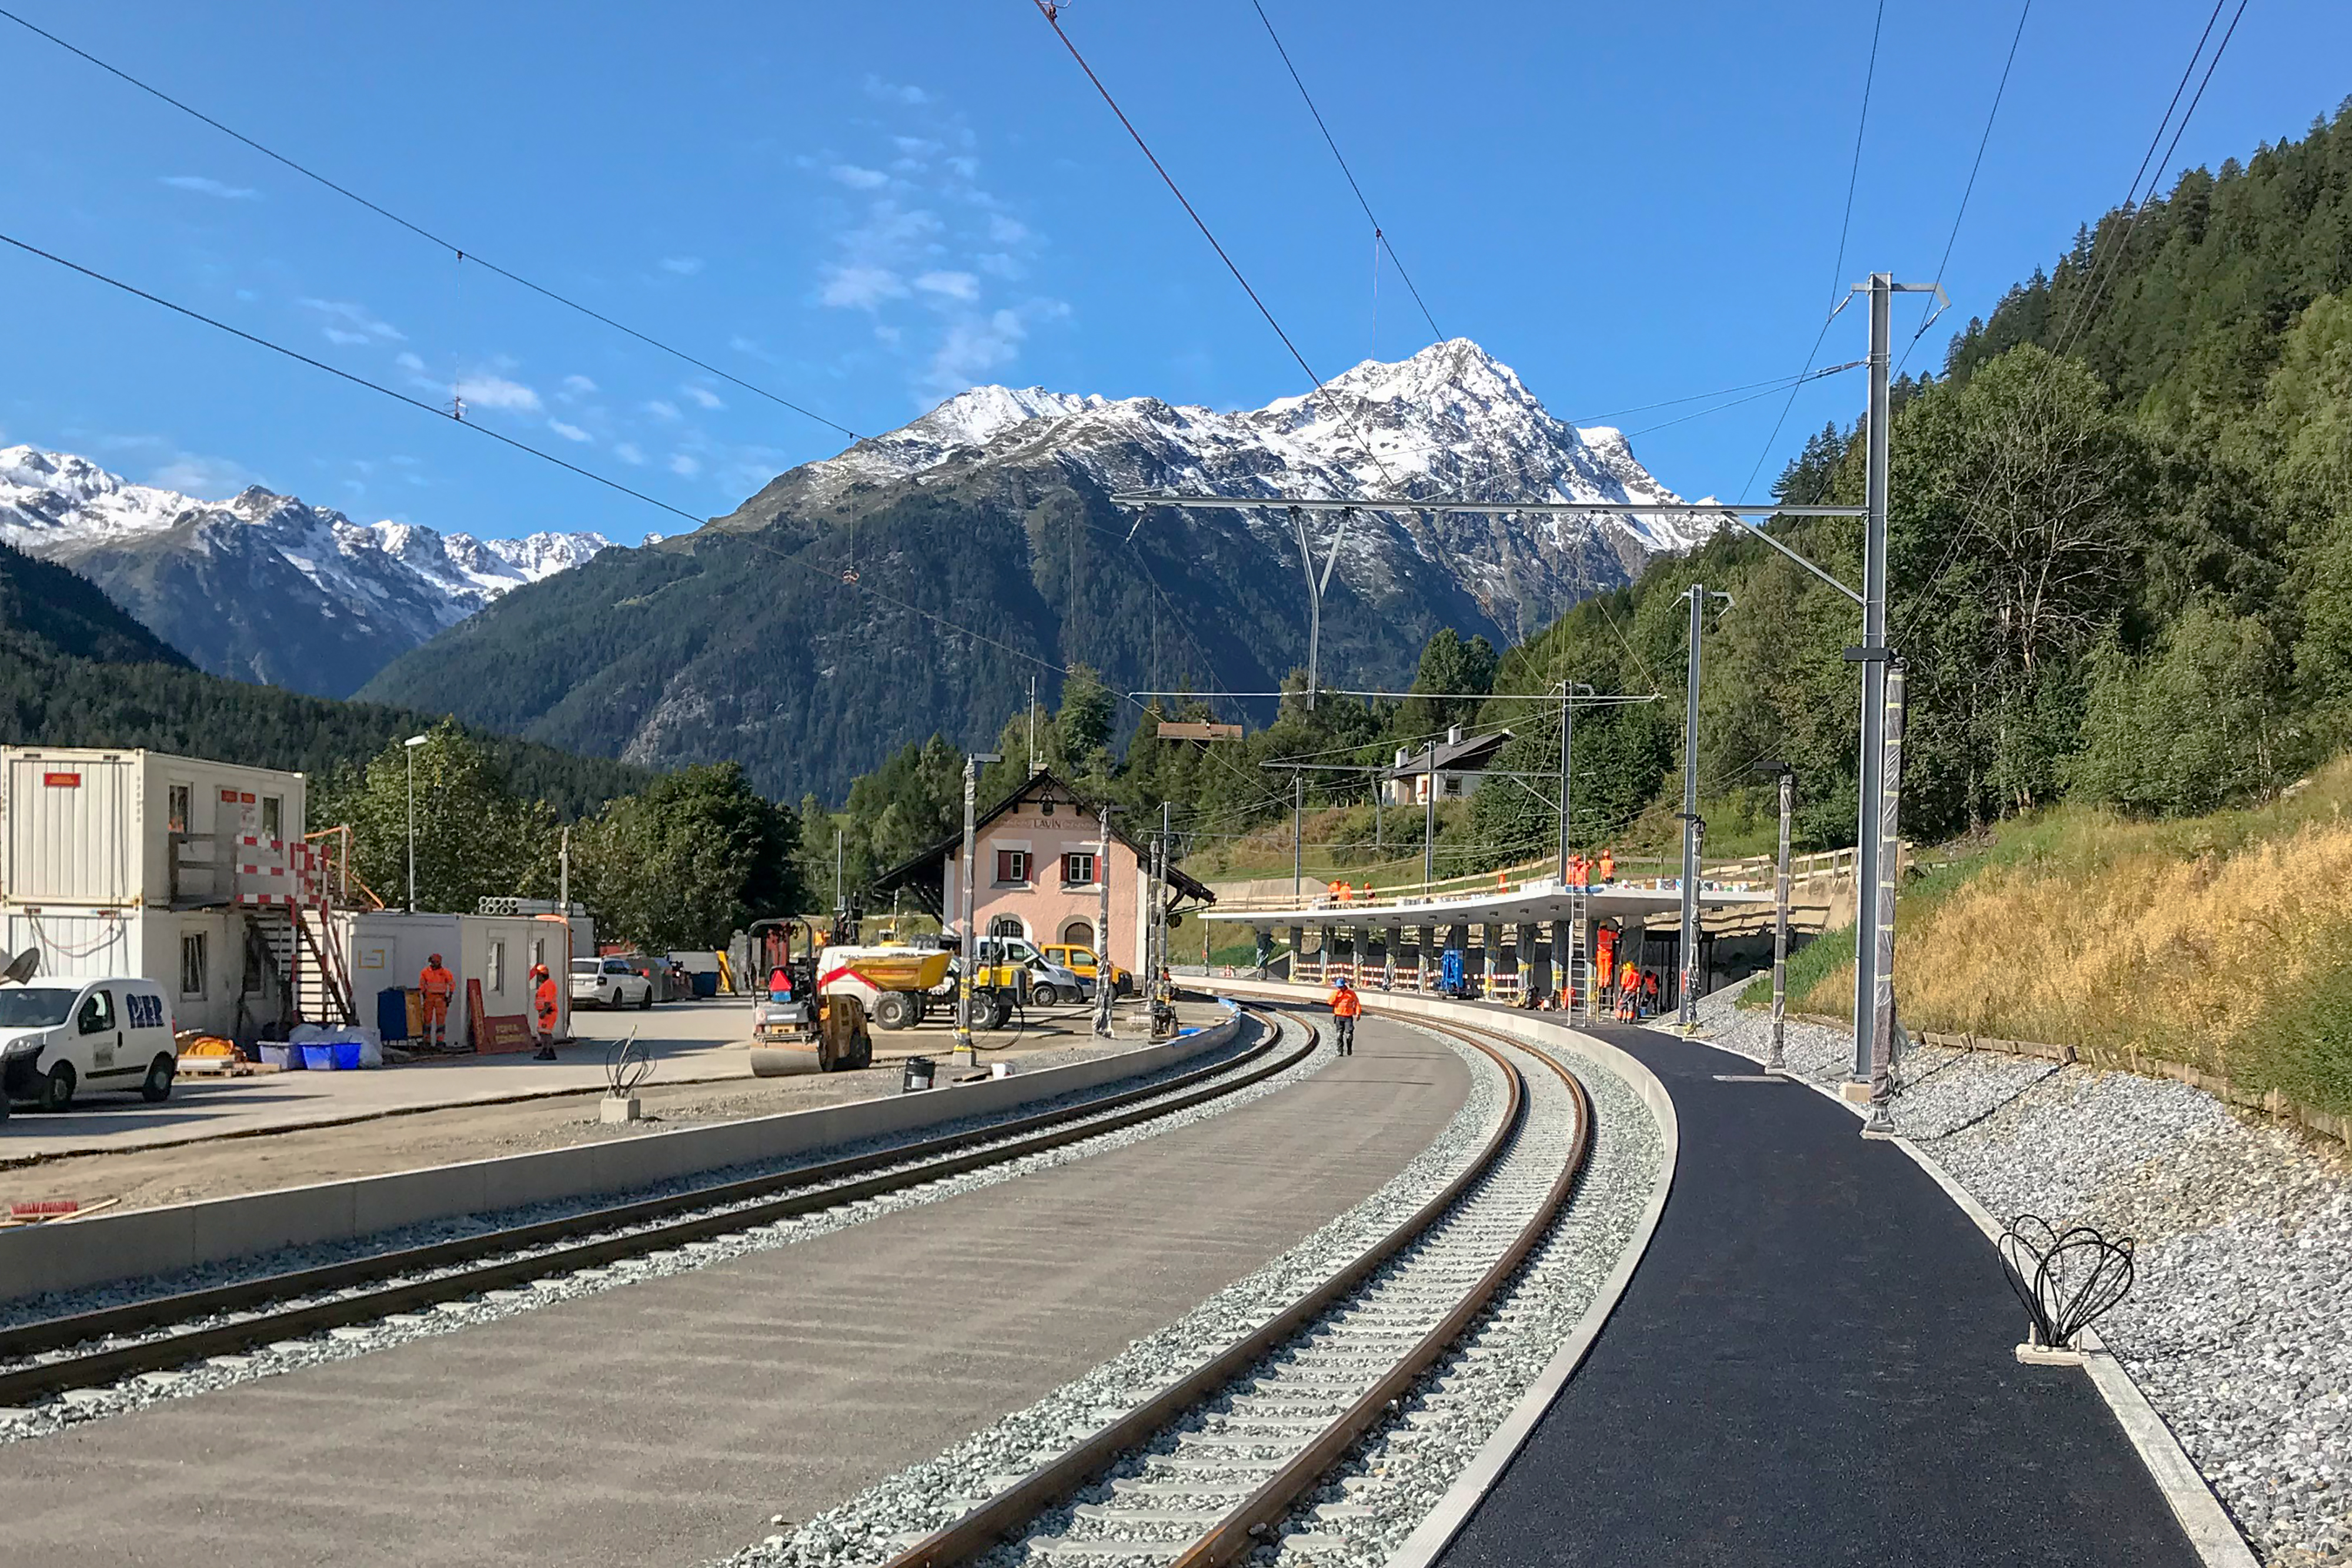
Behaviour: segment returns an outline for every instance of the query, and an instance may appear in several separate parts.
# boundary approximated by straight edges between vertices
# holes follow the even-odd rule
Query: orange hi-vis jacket
[[[1334,990],[1328,1004],[1335,1016],[1352,1019],[1361,1014],[1361,1002],[1359,994],[1351,988],[1342,988]]]
[[[551,977],[541,980],[535,993],[536,1010],[542,1029],[551,1032],[557,1021],[559,1010],[558,995],[554,980]]]
[[[427,965],[420,973],[419,986],[427,1007],[446,1007],[456,992],[456,977],[444,966]]]

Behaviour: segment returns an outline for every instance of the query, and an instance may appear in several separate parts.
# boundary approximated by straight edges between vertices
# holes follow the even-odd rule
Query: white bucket
[[[1000,1080],[1009,1078],[1014,1074],[1014,1064],[1008,1061],[998,1061],[991,1065],[991,1078]]]

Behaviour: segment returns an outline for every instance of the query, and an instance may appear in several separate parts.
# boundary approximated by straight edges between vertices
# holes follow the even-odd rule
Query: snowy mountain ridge
[[[796,503],[826,505],[856,487],[1053,452],[1087,465],[1106,486],[1267,495],[1417,497],[1596,504],[1591,517],[1532,523],[1556,543],[1590,534],[1643,554],[1688,549],[1720,526],[1718,517],[1699,511],[1688,518],[1607,513],[1607,504],[1674,504],[1683,500],[1641,466],[1622,431],[1602,425],[1579,430],[1553,417],[1511,369],[1466,339],[1437,343],[1400,362],[1362,361],[1307,395],[1279,398],[1261,408],[1227,413],[1143,396],[1123,399],[984,385],[958,394],[908,425],[780,476]]]
[[[600,532],[536,533],[518,539],[488,539],[387,520],[362,526],[343,514],[256,486],[226,501],[207,501],[159,486],[134,484],[79,455],[19,445],[0,449],[0,541],[89,576],[152,629],[213,672],[339,695],[353,689],[387,659],[457,623],[515,588],[581,564],[613,544]],[[242,645],[238,626],[278,645],[275,651]]]

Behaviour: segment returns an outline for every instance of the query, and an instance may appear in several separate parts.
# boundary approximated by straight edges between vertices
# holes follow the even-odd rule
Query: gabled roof
[[[1512,731],[1506,729],[1483,735],[1468,737],[1460,741],[1437,745],[1433,758],[1426,753],[1409,758],[1407,761],[1386,769],[1381,776],[1385,779],[1412,778],[1433,772],[1465,773],[1483,770],[1505,745],[1514,738]]]
[[[1074,805],[1079,817],[1093,819],[1098,811],[1098,803],[1089,800],[1049,769],[1031,776],[1011,793],[975,817],[976,840],[994,821],[1024,803],[1047,799]],[[961,829],[879,875],[868,884],[872,892],[886,893],[899,888],[916,889],[924,881],[937,882],[948,855],[960,848],[962,836]],[[1216,895],[1206,886],[1171,865],[1168,873],[1169,881],[1182,898],[1214,904]],[[1120,830],[1114,818],[1110,836],[1135,853],[1140,861],[1149,861],[1149,849]]]

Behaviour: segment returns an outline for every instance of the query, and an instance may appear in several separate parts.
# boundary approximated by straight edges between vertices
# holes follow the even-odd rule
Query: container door
[[[0,863],[0,884],[14,902],[121,907],[136,902],[142,894],[142,813],[136,763],[129,757],[59,758],[18,753],[7,762],[5,863]]]

